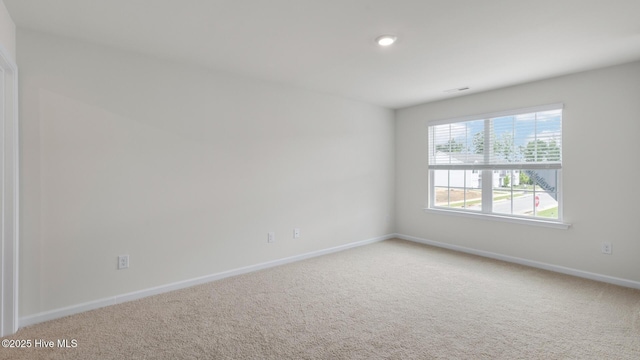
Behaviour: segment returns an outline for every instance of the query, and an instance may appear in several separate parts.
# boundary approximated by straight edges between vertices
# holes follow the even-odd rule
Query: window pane
[[[434,186],[439,187],[448,187],[449,185],[449,170],[432,170],[434,174]]]
[[[554,162],[561,162],[561,145],[562,133],[561,126],[562,110],[551,110],[553,111],[548,111],[536,113],[537,119],[537,139],[544,145],[542,150],[538,157],[537,161]]]
[[[477,211],[481,211],[481,198],[482,200],[480,173],[472,170],[432,170],[434,182],[435,198],[434,206],[441,207],[448,207],[454,209],[463,209]]]
[[[435,187],[435,206],[441,206],[448,207],[449,203],[449,188],[447,187]]]
[[[537,203],[535,216],[542,218],[554,219],[558,220],[558,209],[557,194],[537,193],[538,200],[535,202]]]
[[[530,162],[561,163],[561,120],[562,114],[561,110],[553,110],[492,118],[490,119],[491,133],[490,141],[492,145],[490,149],[490,158],[492,163],[498,164]]]
[[[465,200],[464,207],[466,210],[477,211],[482,211],[482,193],[481,189],[475,188],[466,188],[465,191]]]
[[[557,193],[558,175],[557,170],[525,170],[524,172],[529,178],[534,187],[534,204],[535,210],[532,216],[541,217],[554,219],[558,219],[558,197]]]
[[[493,212],[503,214],[511,214],[521,216],[541,217],[551,219],[558,219],[557,170],[536,170],[527,169],[519,171],[515,170],[501,172],[499,179],[496,181],[496,174],[494,174]],[[496,186],[496,182],[499,182],[498,186]]]
[[[519,185],[519,172],[516,170],[500,170],[493,173],[493,182],[492,186],[493,192],[492,196],[493,202],[493,212],[501,214],[512,214],[513,208],[514,198],[522,196],[522,191],[517,188]]]
[[[451,187],[464,188],[466,180],[465,174],[466,175],[464,170],[450,170],[449,173],[449,186]]]
[[[535,185],[535,190],[538,192],[557,193],[557,170],[551,169],[546,169],[542,170],[538,169],[539,170],[523,170],[524,175],[529,179],[528,184]],[[553,197],[557,198],[556,196]]]
[[[493,212],[500,214],[527,215],[533,214],[534,209],[533,196],[533,192],[515,189],[515,186],[512,192],[503,191],[499,193],[495,191],[494,192]]]
[[[482,162],[484,158],[482,154],[483,144],[483,139],[484,119],[464,122],[431,126],[429,128],[429,165],[472,164],[478,164]]]
[[[491,163],[502,163],[515,162],[517,157],[517,150],[514,143],[515,123],[515,116],[510,116],[508,117],[504,117],[491,119],[491,126],[492,132],[490,140],[492,144],[490,151]]]

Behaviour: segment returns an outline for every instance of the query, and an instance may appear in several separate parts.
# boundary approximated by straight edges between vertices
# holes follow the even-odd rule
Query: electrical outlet
[[[268,232],[267,242],[270,243],[276,242],[275,241],[275,232]]]
[[[119,270],[128,268],[129,266],[129,255],[121,255],[119,256],[118,257],[118,268]]]
[[[601,250],[603,254],[608,254],[608,255],[612,254],[612,244],[609,242],[603,242],[601,245]]]
[[[295,239],[300,238],[300,228],[294,228],[293,237]]]

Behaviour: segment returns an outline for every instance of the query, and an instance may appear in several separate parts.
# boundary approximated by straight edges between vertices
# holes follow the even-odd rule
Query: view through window
[[[528,218],[541,218],[554,221],[562,221],[561,205],[562,133],[562,104],[539,107],[438,122],[429,126],[429,156],[430,192],[429,207],[433,209],[444,209],[486,214]]]

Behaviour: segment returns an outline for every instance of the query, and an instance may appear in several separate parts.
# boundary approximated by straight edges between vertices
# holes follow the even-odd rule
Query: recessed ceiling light
[[[379,45],[384,47],[389,46],[396,42],[397,38],[396,36],[392,35],[382,35],[378,37],[377,37],[375,41]]]

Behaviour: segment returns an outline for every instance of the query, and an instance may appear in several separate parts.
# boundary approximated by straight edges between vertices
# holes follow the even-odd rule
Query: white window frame
[[[457,216],[498,221],[563,229],[569,228],[570,224],[563,221],[563,210],[562,165],[558,168],[556,164],[557,176],[556,188],[558,207],[558,219],[548,219],[536,217],[521,216],[516,214],[493,213],[493,176],[495,170],[519,170],[531,167],[544,169],[546,165],[538,164],[515,165],[501,165],[485,166],[480,169],[482,178],[481,188],[482,194],[482,212],[462,209],[454,209],[447,207],[435,207],[435,171],[429,166],[428,205],[423,209],[427,212]],[[554,110],[563,109],[563,104],[557,103],[547,105],[509,110],[428,122],[426,127],[478,120],[484,120],[484,134],[491,134],[490,119],[494,118]],[[489,137],[485,136],[485,150],[490,148]],[[487,164],[488,162],[489,150],[484,153]]]

